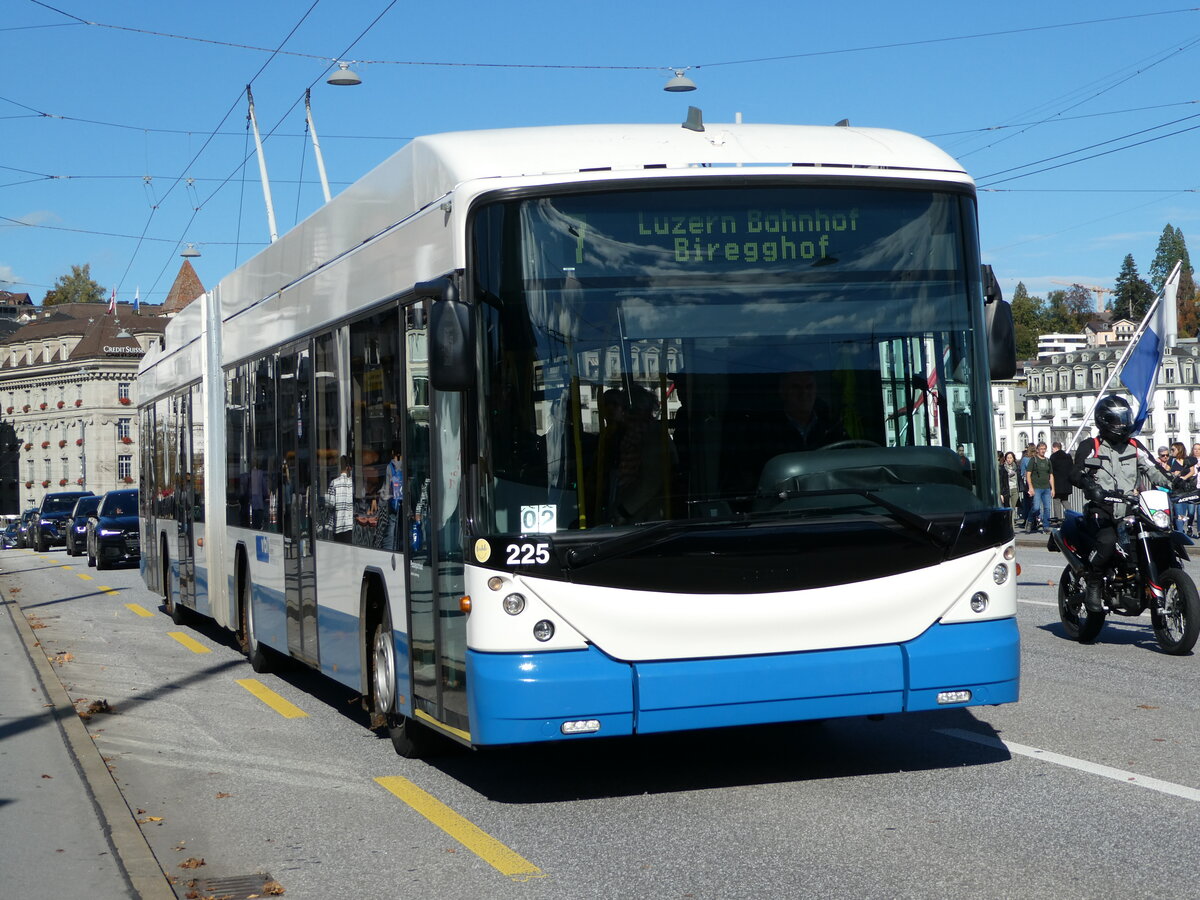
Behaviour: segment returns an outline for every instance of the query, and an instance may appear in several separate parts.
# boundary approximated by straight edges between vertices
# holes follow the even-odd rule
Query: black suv
[[[67,491],[48,493],[43,497],[38,512],[30,527],[28,543],[39,552],[45,552],[49,547],[65,545],[65,535],[75,503],[80,497],[93,495],[91,491]]]

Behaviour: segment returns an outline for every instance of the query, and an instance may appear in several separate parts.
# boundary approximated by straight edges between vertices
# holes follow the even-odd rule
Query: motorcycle
[[[1087,559],[1092,549],[1098,529],[1094,517],[1068,510],[1060,527],[1051,531],[1047,549],[1063,553],[1067,562],[1058,585],[1058,604],[1060,617],[1068,637],[1087,644],[1097,639],[1109,613],[1136,618],[1149,609],[1155,637],[1162,650],[1171,655],[1188,654],[1200,634],[1200,595],[1192,578],[1183,570],[1183,562],[1189,559],[1186,548],[1193,541],[1173,528],[1170,502],[1196,502],[1200,493],[1170,495],[1160,490],[1105,496],[1106,503],[1126,503],[1127,514],[1116,519],[1118,540],[1112,563],[1103,574],[1102,597],[1106,612],[1089,612],[1085,606]]]

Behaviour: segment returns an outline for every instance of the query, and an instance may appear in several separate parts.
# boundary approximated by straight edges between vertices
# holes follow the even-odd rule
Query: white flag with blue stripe
[[[1140,335],[1120,374],[1120,379],[1136,403],[1134,434],[1139,433],[1151,410],[1161,362],[1166,347],[1175,345],[1177,334],[1176,301],[1181,263],[1177,263],[1166,283],[1160,296],[1148,311],[1140,329]]]

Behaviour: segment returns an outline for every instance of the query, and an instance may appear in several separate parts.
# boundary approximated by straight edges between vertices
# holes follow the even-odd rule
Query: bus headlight
[[[989,596],[985,593],[981,591],[975,593],[970,600],[970,607],[976,613],[982,613],[987,609],[989,602]]]
[[[1009,570],[1007,564],[1003,563],[998,563],[993,570],[993,580],[998,585],[1002,585],[1008,580],[1009,574]]]
[[[519,615],[525,609],[526,600],[523,595],[516,593],[511,593],[504,597],[502,603],[503,608],[506,613],[512,616]]]
[[[537,622],[533,628],[533,635],[538,641],[543,642],[549,641],[554,635],[555,630],[554,625],[551,621],[543,619]]]

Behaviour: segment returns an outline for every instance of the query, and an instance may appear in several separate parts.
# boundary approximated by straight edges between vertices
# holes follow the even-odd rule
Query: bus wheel
[[[390,623],[386,616],[377,626],[374,633],[370,657],[371,665],[371,702],[370,707],[372,722],[383,722],[397,755],[413,759],[426,758],[436,753],[437,737],[428,728],[412,719],[394,711],[395,699],[395,657],[394,640]]]
[[[251,591],[249,577],[243,579],[241,591],[240,608],[240,632],[239,636],[242,651],[247,658],[253,671],[260,674],[272,671],[270,651],[256,639],[254,634],[253,615],[251,604]]]

